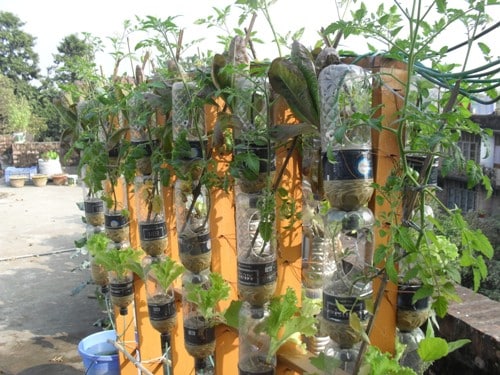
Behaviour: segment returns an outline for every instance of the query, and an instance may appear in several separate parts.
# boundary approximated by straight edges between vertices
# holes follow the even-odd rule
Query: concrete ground
[[[82,214],[76,203],[82,201],[82,189],[76,186],[57,186],[50,183],[43,188],[28,184],[20,189],[4,185],[3,178],[0,182],[0,374],[13,375],[74,375],[85,373],[77,348],[79,341],[90,334],[102,330],[93,324],[106,316],[94,297],[95,285],[86,285],[90,278],[89,270],[80,268],[87,257],[76,252],[74,242],[85,234],[85,226],[81,220]]]

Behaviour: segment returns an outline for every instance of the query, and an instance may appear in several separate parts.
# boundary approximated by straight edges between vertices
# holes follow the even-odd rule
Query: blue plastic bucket
[[[112,340],[116,340],[116,332],[113,330],[106,330],[89,335],[80,341],[78,345],[78,351],[83,361],[86,375],[120,375],[120,369],[118,353],[113,344],[107,342],[108,339]]]

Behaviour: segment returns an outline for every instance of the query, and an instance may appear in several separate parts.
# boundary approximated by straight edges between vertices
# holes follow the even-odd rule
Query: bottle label
[[[167,235],[166,225],[165,222],[161,222],[157,223],[149,223],[145,224],[145,223],[139,225],[140,236],[140,240],[153,240],[163,238]]]
[[[89,213],[90,214],[95,213],[99,213],[104,212],[104,202],[101,200],[96,200],[94,201],[84,201],[84,205],[85,213]]]
[[[247,263],[239,262],[237,263],[238,271],[238,280],[242,285],[251,286],[255,286],[264,285],[276,281],[277,277],[277,261],[275,260],[270,262],[264,263]]]
[[[327,181],[336,180],[373,179],[372,155],[370,150],[335,150],[333,153],[334,161],[330,162],[326,154],[323,157],[323,179]]]
[[[172,298],[172,300],[164,304],[148,304],[148,308],[149,318],[154,321],[159,321],[171,318],[176,315],[176,309],[175,302]]]
[[[120,283],[110,283],[110,292],[113,297],[125,297],[130,295],[133,294],[133,281],[128,281],[130,282]]]
[[[129,224],[129,222],[128,218],[122,215],[118,214],[106,214],[105,217],[105,227],[110,229],[114,229],[121,228]]]
[[[184,339],[186,343],[194,345],[201,345],[213,342],[215,339],[215,327],[209,327],[197,328],[199,329],[194,328],[184,327]]]
[[[335,321],[349,321],[349,313],[356,313],[361,320],[366,320],[369,314],[366,308],[364,300],[354,297],[340,297],[326,293],[323,293],[323,316],[326,320]]]

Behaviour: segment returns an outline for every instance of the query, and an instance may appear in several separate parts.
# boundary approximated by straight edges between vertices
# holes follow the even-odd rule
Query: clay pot
[[[21,175],[12,175],[11,177],[10,175],[9,182],[11,187],[19,188],[24,187],[26,179],[26,177]]]
[[[46,186],[48,180],[48,176],[44,174],[36,174],[31,177],[34,186],[41,187]]]

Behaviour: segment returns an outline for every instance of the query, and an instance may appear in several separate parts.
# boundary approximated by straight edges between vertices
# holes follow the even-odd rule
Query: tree
[[[0,134],[4,134],[7,132],[9,113],[9,109],[12,104],[15,100],[14,88],[14,84],[11,79],[8,78],[1,74],[0,75]]]
[[[0,73],[9,78],[15,83],[15,93],[30,97],[26,94],[31,91],[28,87],[29,83],[38,78],[39,74],[39,55],[33,50],[36,38],[29,34],[21,30],[25,23],[21,22],[19,18],[13,14],[8,12],[0,12]]]
[[[100,41],[93,38],[90,34],[84,33],[82,39],[76,34],[72,34],[65,37],[57,47],[58,54],[54,55],[54,65],[49,69],[54,72],[54,81],[58,84],[64,84],[73,83],[81,78],[82,65],[92,69],[95,67],[95,53]]]

